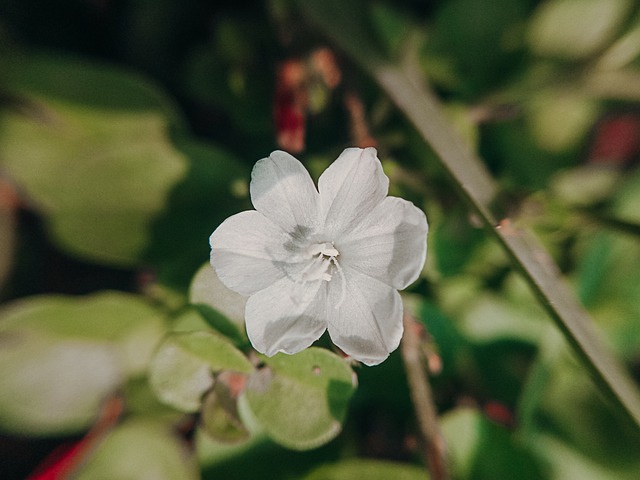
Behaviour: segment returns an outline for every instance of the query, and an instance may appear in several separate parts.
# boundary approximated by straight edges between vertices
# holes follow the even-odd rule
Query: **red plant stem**
[[[87,434],[80,441],[70,442],[62,445],[51,453],[36,469],[26,480],[65,480],[72,477],[73,473],[83,464],[111,429],[118,421],[124,409],[124,403],[121,397],[114,396],[107,401],[103,408],[99,419]]]

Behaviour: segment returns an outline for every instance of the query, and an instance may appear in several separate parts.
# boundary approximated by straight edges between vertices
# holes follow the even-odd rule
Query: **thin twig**
[[[424,368],[425,364],[421,351],[421,335],[423,331],[421,325],[417,323],[410,313],[405,311],[404,318],[405,333],[402,340],[401,349],[410,390],[410,394],[418,424],[420,439],[423,446],[428,469],[433,480],[445,480],[449,478],[446,443],[439,428],[436,409],[433,399],[430,385]]]

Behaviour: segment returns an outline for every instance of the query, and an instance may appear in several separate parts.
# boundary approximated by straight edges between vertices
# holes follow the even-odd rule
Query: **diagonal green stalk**
[[[491,205],[499,188],[480,160],[465,144],[446,118],[438,101],[423,82],[415,81],[412,75],[384,57],[376,47],[375,38],[369,31],[365,19],[365,7],[362,2],[354,1],[342,2],[338,0],[298,1],[301,11],[374,79],[435,152],[444,168],[470,207],[482,221],[485,227],[498,241],[522,274],[603,392],[627,419],[640,429],[640,396],[637,387],[617,358],[605,347],[588,314],[562,278],[559,269],[540,243],[529,231],[516,227],[506,219],[499,220],[492,212]]]

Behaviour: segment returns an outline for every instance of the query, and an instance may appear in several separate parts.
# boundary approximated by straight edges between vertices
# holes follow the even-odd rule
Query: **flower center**
[[[346,294],[346,283],[343,271],[337,259],[341,255],[331,242],[323,242],[310,245],[306,251],[306,256],[311,260],[301,272],[301,281],[306,282],[319,280],[328,282],[332,280],[333,276],[337,273],[341,281],[342,292],[340,300],[335,306],[337,309],[342,303]]]
[[[335,248],[331,242],[323,242],[310,245],[305,252],[307,258],[311,260],[301,272],[301,280],[304,282],[319,280],[329,281],[332,279],[331,266],[335,265],[336,269],[341,270],[337,260],[339,253]]]

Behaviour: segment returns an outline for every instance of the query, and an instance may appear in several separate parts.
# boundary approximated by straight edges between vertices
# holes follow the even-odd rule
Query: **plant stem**
[[[405,330],[401,346],[401,350],[403,358],[412,401],[419,429],[420,441],[424,448],[424,454],[429,472],[433,480],[445,480],[449,478],[446,443],[439,428],[436,408],[433,399],[430,385],[424,367],[425,363],[421,350],[421,336],[422,328],[409,313],[405,311],[404,318],[404,326]]]

